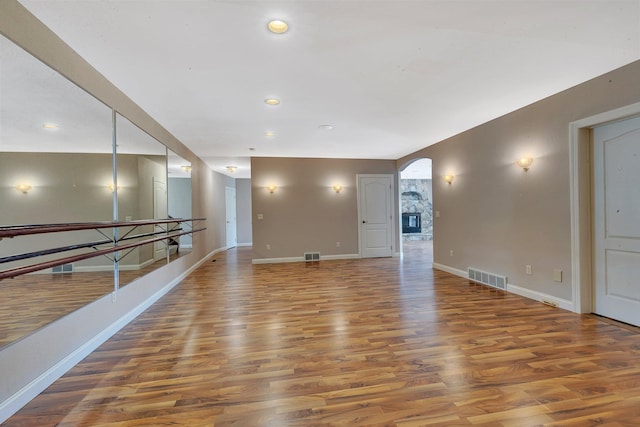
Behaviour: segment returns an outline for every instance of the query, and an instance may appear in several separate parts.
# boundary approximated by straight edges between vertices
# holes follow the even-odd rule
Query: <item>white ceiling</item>
[[[250,156],[395,159],[621,66],[640,59],[640,0],[433,1],[429,0],[308,0],[284,1],[206,0],[179,1],[75,0],[55,1],[19,0],[89,62],[215,170],[229,175],[224,166],[232,164],[240,167],[233,177],[249,177]],[[265,26],[270,19],[285,19],[291,28],[283,35],[270,34]],[[270,96],[281,99],[281,105],[272,108],[262,101]],[[318,128],[322,124],[333,124],[333,131]],[[274,137],[263,136],[266,131],[276,132]]]

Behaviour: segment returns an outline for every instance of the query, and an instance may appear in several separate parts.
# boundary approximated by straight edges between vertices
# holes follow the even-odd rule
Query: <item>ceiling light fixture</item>
[[[237,169],[237,166],[226,166],[226,168],[230,173],[234,173]]]
[[[333,126],[329,124],[322,124],[324,125],[319,125],[318,128],[324,130],[333,130]]]
[[[279,20],[272,20],[267,24],[268,30],[275,34],[282,34],[288,31],[288,25],[285,21]]]
[[[279,105],[280,104],[280,100],[275,98],[268,98],[263,101],[268,105],[273,106]]]
[[[184,165],[180,167],[187,173],[191,173],[192,167],[189,165]]]
[[[275,136],[275,132],[269,131],[267,131],[263,134],[267,137],[273,137]]]
[[[59,128],[60,127],[56,124],[52,123],[45,123],[41,126],[45,129],[50,130],[55,130]]]

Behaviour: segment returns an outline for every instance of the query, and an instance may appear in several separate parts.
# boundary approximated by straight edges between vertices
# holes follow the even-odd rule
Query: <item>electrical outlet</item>
[[[270,244],[266,244],[266,248],[267,250],[271,250],[271,245]]]
[[[532,275],[532,266],[530,265],[526,265],[526,274],[528,275]]]
[[[339,242],[336,242],[336,246],[337,248],[341,247],[341,242],[337,241]]]
[[[454,255],[454,250],[450,250],[450,256],[453,257]]]
[[[440,217],[440,212],[441,211],[437,210],[435,212],[435,217],[438,218]]]
[[[257,215],[257,219],[259,220],[263,220],[264,216],[262,213],[258,213]]]

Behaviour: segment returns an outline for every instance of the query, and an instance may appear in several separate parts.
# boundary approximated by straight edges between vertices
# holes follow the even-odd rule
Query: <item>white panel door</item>
[[[635,118],[599,127],[594,128],[594,241],[595,313],[636,325],[640,325],[640,118]]]
[[[166,182],[160,178],[153,177],[153,215],[154,219],[168,219],[168,210],[167,189]],[[158,241],[154,243],[154,252],[153,259],[157,261],[166,257],[167,255],[167,248],[166,241]],[[167,228],[167,224],[162,224],[154,226],[154,232],[165,232]],[[159,235],[153,237],[159,237]]]
[[[393,177],[389,175],[358,176],[359,215],[360,227],[360,253],[362,258],[377,257],[387,257],[392,255],[392,187]]]
[[[226,244],[227,248],[237,247],[237,230],[236,207],[236,189],[231,187],[225,187],[225,194],[226,216]]]

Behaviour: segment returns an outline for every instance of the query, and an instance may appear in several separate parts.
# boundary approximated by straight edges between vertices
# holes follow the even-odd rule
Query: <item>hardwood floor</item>
[[[406,258],[333,261],[305,264],[250,265],[251,250],[243,248],[220,254],[197,271],[6,422],[6,426],[359,426],[640,426],[640,335],[636,328],[618,326],[589,315],[578,315],[470,282],[430,268],[422,248],[409,246]]]
[[[112,271],[104,272],[80,272],[57,274],[39,274],[25,275],[10,279],[0,280],[0,301],[6,301],[11,303],[0,304],[0,348],[4,347],[61,318],[113,291],[114,285],[114,275]],[[124,270],[120,272],[120,288],[165,264],[167,262],[162,259],[139,270]],[[178,255],[174,252],[171,256],[171,260],[175,259]],[[189,251],[182,250],[182,254]]]

